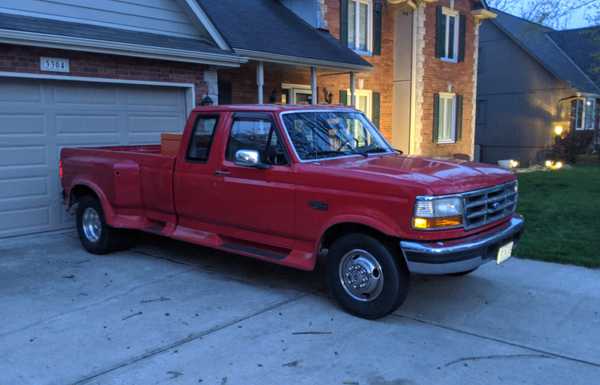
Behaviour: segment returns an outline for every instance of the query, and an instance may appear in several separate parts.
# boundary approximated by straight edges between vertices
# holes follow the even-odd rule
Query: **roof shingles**
[[[336,63],[345,66],[371,67],[371,65],[352,50],[346,47],[328,33],[314,28],[278,1],[274,0],[197,0],[214,24],[234,50],[243,50]]]
[[[596,93],[600,93],[600,85],[593,82],[583,69],[578,66],[567,50],[554,40],[555,36],[565,32],[559,32],[547,27],[526,20],[498,10],[493,10],[498,16],[493,22],[556,77],[567,82],[573,87],[582,92]],[[569,40],[569,44],[573,43]]]

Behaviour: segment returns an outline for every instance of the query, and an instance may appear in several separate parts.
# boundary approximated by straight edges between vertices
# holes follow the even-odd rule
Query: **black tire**
[[[123,231],[110,227],[106,223],[102,207],[98,199],[92,196],[84,196],[79,200],[76,214],[77,224],[77,228],[81,244],[87,251],[93,254],[102,255],[107,254],[113,251],[120,250],[128,247],[127,240]],[[98,237],[95,239],[86,233],[84,226],[84,215],[88,209],[97,214],[99,218],[99,224],[97,233]]]
[[[381,318],[395,311],[405,300],[408,293],[410,274],[403,260],[397,257],[388,247],[378,240],[370,236],[359,233],[344,235],[334,242],[327,255],[327,279],[330,290],[333,296],[345,310],[356,316],[367,319],[376,319]],[[341,264],[348,266],[356,263],[344,261],[356,261],[361,255],[362,250],[366,252],[368,256],[376,261],[381,271],[383,280],[370,299],[368,295],[359,300],[356,294],[351,294],[352,289],[346,289],[349,285],[348,280],[344,280],[343,276],[350,276],[342,272],[347,272]],[[379,274],[370,274],[375,278]]]
[[[455,277],[460,277],[468,275],[472,273],[478,269],[478,267],[476,268],[462,272],[452,273],[446,275],[450,276]]]

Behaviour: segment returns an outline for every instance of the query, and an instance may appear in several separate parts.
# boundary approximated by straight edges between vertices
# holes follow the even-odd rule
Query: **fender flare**
[[[346,224],[351,224],[369,227],[374,230],[391,237],[399,237],[400,231],[397,225],[395,226],[375,218],[369,216],[363,215],[349,214],[351,215],[343,215],[334,217],[323,225],[319,232],[319,236],[314,246],[315,255],[318,255],[320,246],[324,236],[330,229],[337,225]]]
[[[114,220],[115,214],[114,210],[110,204],[108,199],[105,194],[99,186],[92,182],[88,180],[82,179],[75,179],[71,185],[68,192],[68,207],[70,208],[73,204],[73,196],[72,192],[76,187],[81,186],[85,187],[91,190],[95,193],[99,200],[104,214],[106,223],[111,226],[114,225]]]

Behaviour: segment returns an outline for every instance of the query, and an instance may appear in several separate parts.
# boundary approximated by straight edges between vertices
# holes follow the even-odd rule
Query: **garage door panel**
[[[88,134],[117,133],[119,130],[119,115],[96,115],[75,114],[71,115],[56,115],[56,130],[57,134]]]
[[[8,178],[0,180],[0,201],[10,198],[17,198],[46,197],[48,196],[48,177],[30,177],[28,178]]]
[[[39,104],[42,100],[42,84],[38,82],[23,82],[5,81],[2,85],[2,90],[0,93],[0,102],[13,104],[16,103],[24,103],[22,102]]]
[[[182,131],[186,116],[185,91],[174,88],[34,80],[0,78],[0,237],[73,227],[73,217],[66,212],[63,206],[58,171],[58,160],[61,149],[67,147],[93,147],[126,144],[159,143],[161,131]]]
[[[128,120],[128,130],[132,133],[154,133],[180,131],[182,130],[182,128],[180,116],[154,116],[138,115],[136,116],[130,116]]]
[[[41,146],[28,146],[0,147],[0,171],[2,167],[17,166],[26,166],[26,167],[38,165],[47,165],[47,147]]]
[[[58,105],[64,104],[79,105],[114,105],[118,104],[118,89],[108,85],[96,85],[92,87],[88,84],[83,83],[81,84],[77,83],[69,84],[65,83],[53,85],[53,94],[54,102]]]
[[[7,135],[43,135],[46,133],[45,120],[44,114],[22,113],[9,113],[0,111],[0,138]]]
[[[0,167],[0,180],[4,180],[26,178],[45,177],[49,177],[51,172],[47,165],[42,165],[40,166],[32,166],[10,167]]]
[[[6,236],[38,231],[42,231],[50,229],[50,209],[46,206],[22,210],[0,211],[0,236]]]
[[[169,89],[140,87],[126,91],[125,98],[129,106],[149,106],[166,108],[170,107],[172,109],[178,110],[184,105],[181,100],[182,96],[181,91]]]

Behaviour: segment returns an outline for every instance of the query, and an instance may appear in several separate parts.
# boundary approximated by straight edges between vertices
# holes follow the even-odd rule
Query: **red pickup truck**
[[[63,149],[60,170],[67,207],[77,205],[77,228],[84,248],[95,254],[108,253],[126,241],[125,229],[139,230],[305,270],[313,270],[319,257],[326,263],[328,282],[333,295],[346,310],[358,316],[374,319],[384,316],[398,308],[406,298],[410,273],[463,275],[490,261],[500,263],[509,258],[523,230],[524,220],[515,213],[519,186],[514,174],[494,166],[455,160],[440,160],[406,156],[394,150],[362,113],[348,107],[247,106],[201,107],[192,112],[183,133],[178,155],[162,155],[160,145]]]

